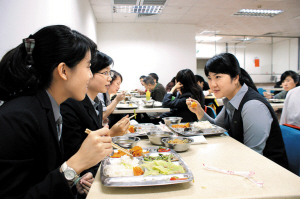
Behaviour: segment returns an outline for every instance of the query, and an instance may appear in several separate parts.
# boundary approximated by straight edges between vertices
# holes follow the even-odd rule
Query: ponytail
[[[85,36],[74,30],[72,30],[68,27],[63,25],[56,25],[52,26],[48,26],[43,28],[34,34],[23,40],[23,43],[6,53],[0,62],[0,100],[7,101],[19,96],[32,95],[39,89],[45,89],[49,88],[52,82],[53,74],[54,69],[62,62],[66,64],[70,68],[75,67],[85,56],[89,50],[91,53],[91,60],[93,60],[96,48],[97,48],[96,44],[91,40]]]
[[[257,92],[258,92],[258,91],[252,79],[248,73],[242,68],[240,68],[241,71],[239,77],[239,81],[242,86],[244,83],[249,87],[250,87]]]

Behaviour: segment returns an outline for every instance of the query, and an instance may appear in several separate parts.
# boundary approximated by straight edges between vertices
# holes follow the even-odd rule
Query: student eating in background
[[[146,76],[142,75],[139,79],[142,86],[145,87],[144,84],[144,82],[143,81]],[[147,92],[139,89],[135,89],[136,92],[137,90],[140,95],[145,95],[146,93]]]
[[[165,94],[166,94],[166,91],[162,84],[158,83],[158,82],[156,83],[152,77],[148,76],[146,77],[145,77],[143,81],[146,89],[150,91],[151,91],[151,96],[153,100],[162,102]]]
[[[263,96],[259,94],[250,76],[245,70],[241,68],[235,56],[229,53],[222,53],[211,58],[205,65],[205,73],[208,78],[208,83],[214,94],[218,98],[223,98],[224,106],[215,119],[213,119],[207,115],[197,101],[193,99],[187,99],[186,102],[191,112],[196,113],[198,120],[207,120],[212,123],[227,129],[230,136],[273,161],[282,166],[288,168],[287,156],[279,124],[275,113],[273,109]]]

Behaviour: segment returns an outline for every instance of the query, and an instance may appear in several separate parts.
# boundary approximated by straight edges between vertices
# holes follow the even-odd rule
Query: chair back
[[[262,88],[257,88],[258,92],[263,96],[264,96],[263,93],[264,92],[266,92],[266,90]]]
[[[280,125],[280,126],[282,133],[283,139],[285,146],[286,151],[289,165],[289,170],[295,174],[299,176],[300,176],[300,131],[286,126]]]
[[[209,106],[205,106],[208,108],[206,108],[206,112],[211,118],[215,119],[216,118],[216,114],[213,108]]]

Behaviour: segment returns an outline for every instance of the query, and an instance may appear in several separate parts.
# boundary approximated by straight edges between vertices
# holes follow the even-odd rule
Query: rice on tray
[[[135,167],[139,165],[139,160],[137,159],[130,160],[132,159],[128,156],[122,156],[122,157],[114,159],[111,163],[111,165],[106,165],[104,169],[105,174],[110,177],[119,177],[130,176],[134,176],[133,169],[133,167]]]
[[[212,124],[208,121],[201,121],[199,122],[195,122],[193,123],[193,127],[201,129],[207,129],[212,128]]]

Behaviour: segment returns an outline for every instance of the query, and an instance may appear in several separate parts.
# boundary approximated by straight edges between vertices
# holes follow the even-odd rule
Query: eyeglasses
[[[110,71],[108,72],[106,71],[102,73],[98,73],[104,75],[108,77],[112,77],[111,78],[114,76],[114,72]]]

